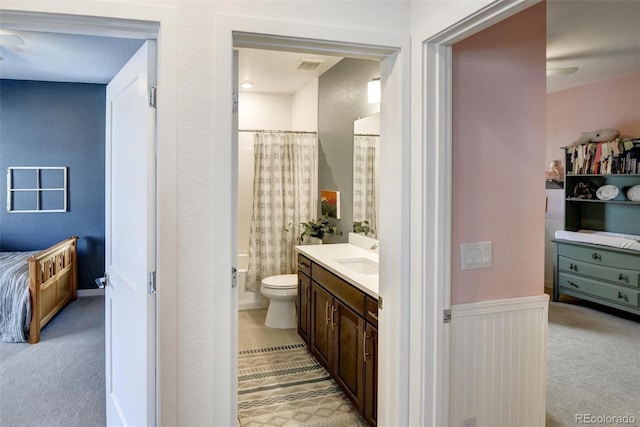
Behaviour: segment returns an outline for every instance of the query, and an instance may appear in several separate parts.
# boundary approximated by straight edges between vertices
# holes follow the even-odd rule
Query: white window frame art
[[[67,167],[7,167],[7,212],[12,213],[33,213],[56,212],[68,212],[68,178]],[[35,175],[35,188],[14,188],[13,172],[17,170],[22,170],[33,171]],[[43,209],[41,205],[41,196],[43,192],[61,192],[63,199],[62,203],[63,207],[59,209]],[[51,187],[43,186],[41,178],[41,170],[55,170],[62,171],[63,183],[63,187]],[[35,197],[35,209],[16,209],[13,195],[18,193],[34,193]]]

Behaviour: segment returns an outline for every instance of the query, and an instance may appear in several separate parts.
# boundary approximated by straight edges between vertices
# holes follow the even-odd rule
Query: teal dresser
[[[555,239],[553,242],[555,247],[554,254],[554,278],[553,301],[557,301],[561,293],[633,313],[640,314],[640,252],[566,240]]]

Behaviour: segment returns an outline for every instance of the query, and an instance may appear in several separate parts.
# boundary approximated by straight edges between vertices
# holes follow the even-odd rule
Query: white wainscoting
[[[517,298],[457,305],[452,306],[451,335],[450,426],[464,426],[464,419],[475,418],[477,426],[541,427],[545,426],[546,358],[548,309],[549,297],[545,294],[538,296]]]
[[[545,287],[551,289],[553,286],[553,261],[554,245],[550,240],[554,238],[556,230],[564,230],[564,225],[563,221],[559,221],[545,220]]]

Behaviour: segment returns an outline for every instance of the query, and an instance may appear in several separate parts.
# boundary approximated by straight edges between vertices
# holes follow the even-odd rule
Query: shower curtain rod
[[[381,135],[379,134],[354,134],[354,136],[371,137],[378,137]]]
[[[304,134],[317,134],[317,132],[313,131],[300,131],[280,130],[276,130],[254,129],[242,129],[237,132],[265,133],[283,133]]]

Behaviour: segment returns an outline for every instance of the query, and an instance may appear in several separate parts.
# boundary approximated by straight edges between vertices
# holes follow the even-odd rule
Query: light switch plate
[[[461,249],[460,266],[461,270],[466,270],[486,268],[490,268],[492,265],[492,241],[487,241],[485,242],[461,243]]]

